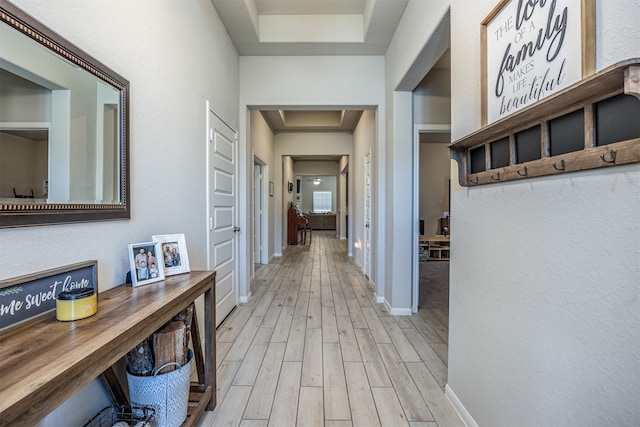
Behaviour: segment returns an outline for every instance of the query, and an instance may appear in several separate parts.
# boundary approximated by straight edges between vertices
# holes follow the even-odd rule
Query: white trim
[[[371,201],[373,197],[372,174],[372,147],[370,147],[365,154],[363,162],[364,176],[363,180],[364,184],[363,213],[362,233],[363,237],[362,247],[363,255],[363,264],[362,266],[363,274],[369,278],[372,276],[372,267],[371,263],[372,255],[371,245],[372,235],[372,208]],[[367,187],[368,188],[369,206],[367,219]],[[367,158],[368,160],[368,167],[367,164]]]
[[[257,159],[262,169],[262,219],[261,223],[263,244],[261,245],[260,262],[262,264],[269,264],[269,259],[268,253],[269,247],[268,243],[269,241],[269,221],[270,223],[269,212],[269,167],[268,163],[261,158],[254,150],[253,153],[253,160],[255,165],[256,158]]]
[[[458,398],[448,384],[445,387],[445,395],[451,403],[452,405],[467,427],[479,427],[478,425],[459,399]]]
[[[387,308],[390,314],[394,316],[409,316],[413,314],[411,308]]]
[[[419,283],[419,207],[420,203],[419,182],[419,157],[420,149],[419,145],[420,133],[441,132],[451,132],[451,128],[450,124],[414,124],[413,149],[413,207],[411,252],[412,254],[412,299],[411,310],[414,314],[418,311]]]
[[[273,257],[281,257],[284,255],[281,253],[274,253]]]
[[[407,315],[412,315],[413,313],[411,309],[412,308],[394,308],[390,305],[386,299],[382,297],[376,296],[377,302],[383,304],[385,308],[390,314],[395,316],[396,315],[400,316]]]
[[[251,296],[250,292],[249,295],[245,297],[246,296],[240,296],[239,301],[240,304],[245,304],[249,302]]]

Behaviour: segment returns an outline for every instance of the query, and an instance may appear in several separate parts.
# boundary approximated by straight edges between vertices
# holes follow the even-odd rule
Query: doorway
[[[414,225],[413,246],[413,279],[412,312],[417,312],[420,305],[433,305],[433,299],[439,299],[438,305],[448,304],[449,260],[450,251],[442,248],[449,244],[447,242],[434,240],[434,236],[442,236],[444,225],[448,236],[451,227],[449,221],[450,169],[451,162],[448,146],[450,142],[450,125],[414,125],[414,192],[413,221]]]
[[[267,183],[268,179],[267,166],[266,162],[258,156],[254,154],[254,162],[253,166],[254,170],[253,189],[253,198],[252,202],[253,206],[252,226],[253,254],[253,268],[252,277],[256,270],[261,266],[268,263],[268,194]]]

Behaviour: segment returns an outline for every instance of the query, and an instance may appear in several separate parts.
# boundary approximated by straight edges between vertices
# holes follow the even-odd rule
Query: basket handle
[[[172,365],[177,365],[179,370],[180,367],[181,369],[181,365],[179,363],[175,362],[171,362],[165,364],[160,367],[154,372],[154,376],[157,376],[160,371],[165,368]]]

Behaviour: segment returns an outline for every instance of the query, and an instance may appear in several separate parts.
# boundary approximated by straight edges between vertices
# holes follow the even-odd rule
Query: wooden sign
[[[481,60],[482,76],[482,125],[490,124],[505,117],[579,81],[595,71],[595,0],[502,0],[482,23],[481,30],[482,56]]]
[[[56,298],[60,292],[84,288],[97,289],[97,261],[88,261],[76,264],[2,281],[0,281],[0,333],[13,328],[29,320],[42,315],[55,309],[56,305]]]

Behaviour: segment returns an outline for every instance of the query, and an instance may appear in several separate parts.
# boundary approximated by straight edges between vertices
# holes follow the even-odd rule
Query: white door
[[[254,208],[253,223],[254,259],[254,264],[261,264],[262,242],[262,230],[261,226],[262,222],[262,166],[258,163],[254,163],[254,186],[253,190],[254,194],[253,207]]]
[[[365,216],[364,221],[364,273],[367,277],[370,277],[370,247],[371,225],[371,151],[369,150],[365,157],[365,175],[364,179],[365,195],[365,207],[364,212]]]
[[[237,304],[238,274],[238,234],[240,230],[237,226],[237,206],[238,202],[237,189],[237,134],[209,108],[207,103],[208,115],[208,134],[209,138],[207,151],[208,163],[207,171],[208,179],[208,214],[209,220],[208,243],[208,268],[216,271],[216,327],[221,323]]]

